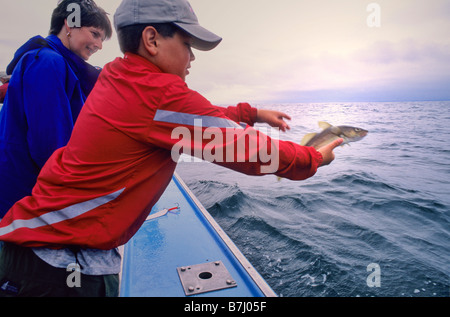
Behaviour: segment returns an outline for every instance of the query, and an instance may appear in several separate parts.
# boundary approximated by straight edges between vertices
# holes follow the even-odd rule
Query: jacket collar
[[[59,38],[55,35],[51,35],[46,38],[39,36],[34,37],[29,40],[17,50],[12,61],[7,68],[7,73],[11,75],[13,71],[18,63],[25,54],[33,50],[39,50],[36,55],[38,58],[39,51],[45,47],[50,48],[64,57],[64,58],[79,80],[81,88],[86,97],[88,96],[95,84],[101,71],[100,68],[92,66],[64,46]]]
[[[158,73],[162,73],[162,71],[155,65],[151,62],[145,58],[139,55],[127,52],[124,56],[124,60],[128,61],[134,64],[138,64],[149,69],[152,72]]]

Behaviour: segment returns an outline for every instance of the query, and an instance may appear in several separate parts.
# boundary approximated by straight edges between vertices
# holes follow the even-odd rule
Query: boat
[[[179,176],[175,173],[171,182],[143,225],[131,240],[121,248],[122,258],[122,267],[120,275],[120,297],[276,297],[277,295],[203,206]]]

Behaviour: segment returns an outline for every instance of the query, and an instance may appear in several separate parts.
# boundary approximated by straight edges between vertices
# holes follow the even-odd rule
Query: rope
[[[178,206],[168,209],[164,209],[160,211],[148,216],[146,219],[146,221],[153,220],[160,217],[164,216],[168,213],[177,214],[180,212],[180,208],[179,205],[177,204]]]

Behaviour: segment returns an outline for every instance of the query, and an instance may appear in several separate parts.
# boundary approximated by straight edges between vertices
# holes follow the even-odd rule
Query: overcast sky
[[[212,102],[218,104],[232,104],[243,101],[258,103],[361,101],[433,100],[450,100],[450,0],[285,0],[190,0],[192,5],[202,25],[224,38],[218,48],[209,52],[194,51],[196,58],[187,81],[190,88],[199,91]],[[5,69],[16,49],[33,35],[47,36],[52,11],[58,0],[0,0],[0,69]],[[105,43],[103,50],[92,57],[89,62],[100,67],[121,55],[115,36]],[[96,0],[112,17],[121,0]],[[375,10],[367,6],[375,2],[380,10],[380,18],[378,27]]]

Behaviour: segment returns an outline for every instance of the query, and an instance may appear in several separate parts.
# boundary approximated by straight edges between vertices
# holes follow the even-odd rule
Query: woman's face
[[[68,37],[68,48],[77,55],[86,61],[90,58],[93,54],[102,49],[102,44],[105,39],[105,31],[99,28],[93,27],[83,27],[79,28],[70,28],[70,34]]]

